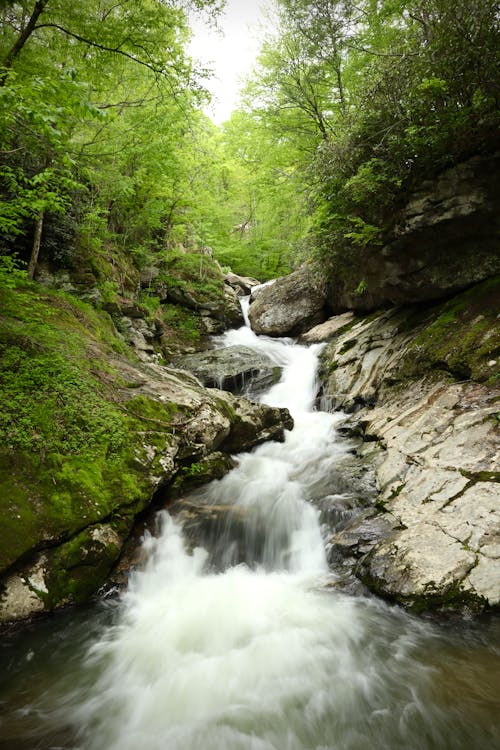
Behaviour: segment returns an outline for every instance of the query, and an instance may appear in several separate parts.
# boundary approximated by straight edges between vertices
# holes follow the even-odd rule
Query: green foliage
[[[162,310],[162,318],[167,327],[173,329],[174,337],[178,343],[183,342],[189,346],[198,344],[203,334],[199,315],[191,311],[186,308],[175,305],[165,305]]]
[[[35,224],[41,214],[46,214],[40,260],[79,267],[86,258],[111,252],[129,254],[139,269],[151,262],[159,248],[185,240],[190,233],[200,234],[200,222],[210,211],[208,206],[201,217],[199,207],[206,206],[207,173],[212,161],[198,158],[203,150],[199,135],[205,140],[206,122],[198,108],[206,99],[186,50],[188,35],[186,10],[196,9],[210,19],[220,13],[221,1],[165,3],[160,0],[132,0],[124,4],[106,0],[86,0],[74,8],[61,0],[45,3],[33,31],[24,40],[19,34],[40,5],[32,0],[3,8],[0,30],[0,66],[5,65],[0,78],[0,245],[9,253],[17,250],[26,262],[30,255]],[[50,247],[50,233],[61,236],[68,227],[67,216],[72,215],[71,251]]]
[[[26,272],[22,267],[16,256],[8,256],[0,255],[0,288],[14,288],[28,281]]]
[[[399,205],[416,185],[447,167],[474,154],[494,150],[498,139],[500,60],[498,44],[498,17],[490,0],[479,0],[473,8],[446,0],[413,0],[403,3],[386,0],[379,2],[278,0],[278,28],[265,39],[259,67],[247,89],[246,109],[260,134],[271,134],[268,150],[274,155],[284,148],[290,152],[295,168],[295,188],[308,197],[309,222],[303,224],[301,233],[292,240],[298,254],[303,247],[347,274],[349,265],[360,263],[356,248],[376,250]]]
[[[197,475],[203,474],[206,470],[206,464],[199,462],[195,462],[187,466],[182,468],[182,473],[184,476],[189,478],[199,476]]]

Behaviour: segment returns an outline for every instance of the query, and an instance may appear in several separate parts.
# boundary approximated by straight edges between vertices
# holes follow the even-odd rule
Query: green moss
[[[434,611],[441,612],[470,612],[479,613],[485,610],[487,606],[486,600],[469,590],[465,590],[460,581],[456,581],[444,590],[438,590],[433,582],[428,583],[423,593],[418,595],[389,594],[384,588],[383,581],[373,578],[367,571],[366,564],[359,572],[359,578],[371,591],[382,597],[396,602],[415,614],[421,614]]]
[[[218,410],[224,414],[232,423],[236,421],[239,418],[237,413],[231,405],[225,400],[220,398],[214,397],[216,401]]]
[[[151,489],[145,466],[136,460],[135,454],[142,449],[141,430],[150,430],[149,417],[165,421],[167,431],[177,407],[171,404],[162,405],[145,398],[132,400],[125,405],[119,393],[124,381],[116,373],[111,358],[105,363],[105,354],[113,349],[113,329],[108,316],[100,314],[87,305],[55,292],[39,294],[36,287],[24,287],[20,289],[9,288],[0,290],[2,304],[0,322],[0,515],[2,526],[2,544],[0,548],[0,571],[5,570],[17,560],[42,547],[60,542],[118,511],[134,514],[148,502]],[[167,442],[164,435],[161,441],[164,448]],[[131,403],[134,415],[127,411]]]
[[[121,541],[131,525],[122,519],[117,519],[112,524],[86,529],[54,550],[49,550],[46,556],[48,573],[46,580],[48,594],[40,594],[48,610],[64,604],[81,602],[88,599],[105,581],[121,550]]]
[[[132,515],[143,507],[149,498],[150,489],[148,478],[139,471],[130,454],[126,453],[111,458],[82,452],[79,456],[51,456],[42,464],[29,453],[0,454],[0,515],[2,519],[2,544],[0,548],[0,571],[6,569],[22,556],[28,552],[59,541],[87,526],[108,517],[118,511]]]
[[[459,379],[471,379],[481,382],[492,381],[498,377],[500,366],[500,327],[498,323],[498,299],[500,295],[500,281],[498,277],[484,282],[457,296],[435,310],[432,314],[432,320],[416,336],[408,348],[400,374],[407,376],[420,375],[432,368],[446,370]]]
[[[434,583],[429,583],[424,594],[416,597],[400,597],[397,601],[415,614],[420,614],[431,611],[456,612],[470,612],[479,613],[485,610],[487,603],[485,599],[475,594],[471,591],[467,591],[462,588],[461,582],[456,581],[444,591],[436,591]]]
[[[141,395],[132,398],[127,404],[125,408],[130,415],[141,418],[151,419],[158,423],[164,422],[167,429],[172,424],[172,419],[178,412],[182,411],[178,404],[171,402],[160,402],[146,396]]]
[[[339,351],[339,354],[344,354],[355,346],[357,342],[356,339],[350,339],[345,342],[344,343]]]
[[[183,466],[171,486],[169,492],[169,497],[177,497],[215,479],[220,479],[228,473],[235,466],[235,462],[228,455],[218,452],[216,452],[203,459]]]

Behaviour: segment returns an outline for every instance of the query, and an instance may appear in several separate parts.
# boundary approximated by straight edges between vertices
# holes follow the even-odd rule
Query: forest
[[[220,265],[264,280],[290,271],[306,258],[320,258],[322,263],[349,263],[350,253],[381,245],[387,221],[415,185],[474,154],[491,154],[498,140],[498,13],[492,0],[471,0],[458,4],[449,0],[276,0],[256,68],[244,87],[239,109],[219,128],[202,112],[208,96],[203,84],[209,71],[198,68],[187,52],[190,13],[216,25],[223,3],[215,1],[83,0],[76,8],[63,0],[1,2],[0,75],[0,246],[4,282],[15,270],[35,277],[38,265],[68,269],[87,284],[96,283],[107,299],[122,293],[129,267],[141,270],[181,249],[211,248]]]

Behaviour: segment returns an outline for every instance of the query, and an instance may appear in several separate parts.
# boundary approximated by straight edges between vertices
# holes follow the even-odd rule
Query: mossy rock
[[[204,458],[181,467],[178,474],[169,489],[169,498],[176,498],[205,484],[216,479],[222,479],[230,470],[236,466],[236,461],[226,454],[219,452],[215,452]]]
[[[113,364],[117,339],[109,316],[63,294],[28,286],[22,289],[1,289],[0,348],[0,513],[2,521],[2,544],[0,548],[0,572],[5,571],[19,559],[45,546],[56,544],[121,510],[132,516],[149,501],[151,493],[150,465],[136,460],[143,448],[142,432],[147,431],[154,436],[159,450],[164,450],[169,442],[173,415],[178,407],[145,398],[130,398],[130,393],[119,395],[124,384],[122,375]],[[158,422],[151,431],[149,419],[154,416]]]
[[[217,262],[212,257],[198,252],[182,251],[170,251],[165,258],[163,266],[154,284],[164,285],[168,289],[178,289],[192,297],[196,303],[201,304],[211,303],[224,306],[224,276]]]
[[[62,605],[78,603],[88,600],[105,582],[121,551],[123,543],[131,527],[131,518],[118,518],[108,523],[96,525],[86,529],[55,549],[46,554],[48,574],[45,579],[47,594],[43,596],[46,609],[53,609]]]
[[[498,319],[498,300],[500,296],[500,277],[495,277],[475,286],[451,299],[431,312],[432,322],[428,323],[415,337],[408,347],[400,373],[407,377],[418,376],[432,369],[441,369],[449,372],[458,379],[471,379],[476,381],[493,383],[498,380],[500,369],[500,327]]]

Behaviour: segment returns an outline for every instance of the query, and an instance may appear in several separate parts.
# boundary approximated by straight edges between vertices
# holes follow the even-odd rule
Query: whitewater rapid
[[[76,667],[70,660],[55,694],[24,707],[24,720],[48,726],[59,741],[34,746],[78,750],[361,750],[480,750],[500,746],[497,717],[493,702],[499,686],[489,667],[500,659],[498,651],[471,636],[458,638],[372,598],[348,596],[337,589],[338,575],[326,565],[324,532],[314,500],[320,487],[328,487],[332,469],[350,448],[337,437],[336,426],[344,417],[315,410],[319,346],[303,347],[291,341],[256,337],[247,326],[217,339],[217,346],[243,344],[264,353],[283,368],[283,378],[261,398],[268,404],[289,407],[296,425],[282,443],[269,442],[237,458],[238,466],[225,477],[196,492],[196,501],[230,508],[227,534],[221,539],[228,548],[214,566],[211,548],[188,550],[180,524],[163,511],[158,517],[158,533],[144,538],[145,566],[132,574],[127,590],[114,610],[113,621],[85,640],[85,651]],[[231,513],[244,525],[244,538],[231,536]],[[58,639],[68,647],[72,630]],[[235,556],[230,544],[244,545]]]

